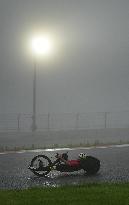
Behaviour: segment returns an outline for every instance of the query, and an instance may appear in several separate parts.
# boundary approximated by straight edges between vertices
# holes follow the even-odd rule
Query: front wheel
[[[30,167],[32,167],[31,170],[35,175],[42,177],[46,176],[51,170],[51,167],[52,163],[50,159],[45,155],[38,155],[34,157],[31,162]]]

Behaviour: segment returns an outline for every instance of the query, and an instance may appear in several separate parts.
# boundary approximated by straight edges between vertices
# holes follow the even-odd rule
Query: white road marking
[[[46,149],[39,149],[31,150],[27,150],[13,151],[1,152],[0,155],[11,154],[16,153],[20,154],[25,153],[29,153],[27,152],[32,153],[30,152],[34,153],[48,151],[46,152],[50,151],[48,152],[57,151],[65,151],[63,150],[67,151],[68,149],[68,151],[72,150],[85,149],[85,150],[96,149],[96,148],[99,149],[115,148],[129,147],[129,144],[123,144],[121,145],[115,145],[99,146],[83,147],[67,148],[68,147],[64,148],[60,148]]]

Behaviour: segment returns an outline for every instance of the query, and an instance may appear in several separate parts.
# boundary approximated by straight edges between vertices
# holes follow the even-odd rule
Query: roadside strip
[[[123,144],[121,145],[111,145],[99,146],[83,147],[67,148],[68,147],[64,148],[54,148],[42,149],[26,150],[14,151],[0,152],[0,155],[2,155],[16,153],[22,154],[23,153],[29,153],[27,152],[32,153],[30,152],[34,153],[47,151],[46,152],[50,151],[48,152],[57,151],[62,151],[66,150],[66,151],[82,149],[86,150],[95,149],[103,149],[112,148],[116,148],[129,147],[129,144]]]

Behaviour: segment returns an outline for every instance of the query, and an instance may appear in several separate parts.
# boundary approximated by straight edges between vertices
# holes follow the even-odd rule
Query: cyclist
[[[80,160],[86,158],[86,154],[82,153],[81,152],[78,156],[78,159],[74,160],[70,160],[66,159],[68,160],[64,159],[65,158],[61,155],[57,155],[56,157],[58,158],[67,165],[69,165],[71,167],[78,167],[80,164]]]

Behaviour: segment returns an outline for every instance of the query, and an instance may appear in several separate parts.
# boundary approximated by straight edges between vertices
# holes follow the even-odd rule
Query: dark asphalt
[[[31,160],[35,155],[40,154],[45,154],[49,157],[53,157],[57,151],[45,151],[37,153],[27,152],[29,153],[21,153],[0,154],[0,189],[22,189],[29,188],[35,186],[54,186],[54,187],[66,184],[70,184],[89,183],[93,182],[97,183],[106,182],[129,182],[129,158],[128,160],[129,152],[129,147],[117,147],[113,148],[94,148],[86,150],[79,149],[75,150],[69,150],[69,158],[73,159],[77,157],[80,152],[84,152],[90,155],[97,157],[101,162],[101,167],[99,172],[94,176],[84,176],[84,172],[80,171],[72,173],[62,173],[53,171],[49,174],[47,178],[40,178],[31,173],[27,168]],[[59,153],[63,153],[63,151],[59,151]]]

